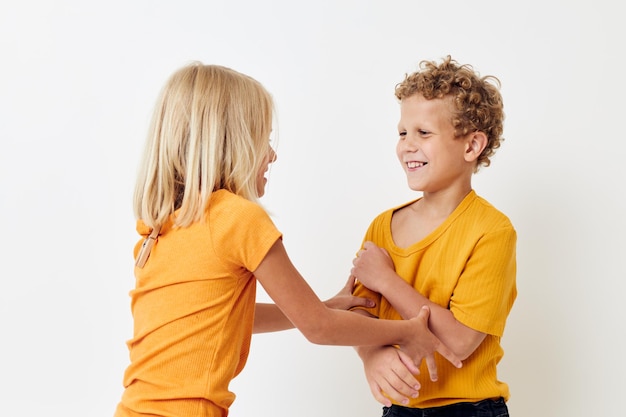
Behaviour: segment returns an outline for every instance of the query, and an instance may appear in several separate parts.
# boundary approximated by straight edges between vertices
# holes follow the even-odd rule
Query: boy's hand
[[[348,310],[353,307],[360,306],[370,308],[375,306],[375,302],[373,300],[366,298],[353,296],[352,293],[355,283],[355,277],[350,276],[344,287],[333,297],[323,302],[327,307],[335,309]]]
[[[371,391],[375,399],[385,406],[390,407],[392,400],[399,404],[407,405],[409,402],[409,398],[416,398],[419,394],[420,385],[414,375],[419,373],[419,369],[413,364],[411,359],[407,357],[405,353],[398,349],[390,346],[383,346],[381,347],[363,347],[359,349],[359,353],[363,362],[365,374]],[[408,362],[411,366],[406,366]]]
[[[386,280],[394,276],[395,268],[391,258],[385,249],[377,246],[373,243],[368,241],[364,243],[363,247],[357,254],[353,262],[353,267],[350,273],[357,278],[359,282],[369,289],[384,295],[383,290]]]
[[[440,354],[457,368],[463,367],[460,359],[431,332],[428,327],[428,321],[430,310],[427,306],[421,308],[417,317],[408,320],[412,325],[413,331],[408,334],[406,342],[399,347],[410,357],[412,362],[406,363],[407,367],[411,369],[411,363],[418,368],[422,360],[426,360],[427,366],[431,381],[437,381],[438,377],[437,367],[434,356],[435,351]]]

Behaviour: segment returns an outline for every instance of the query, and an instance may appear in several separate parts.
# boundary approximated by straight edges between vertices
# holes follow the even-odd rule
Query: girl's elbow
[[[323,311],[319,314],[309,316],[304,320],[297,324],[298,329],[309,342],[319,345],[326,345],[333,344],[332,337],[332,323],[332,319]]]
[[[307,326],[299,329],[303,335],[309,342],[314,344],[321,345],[330,344],[328,339],[327,334],[324,329],[324,326],[320,325],[314,325],[310,326]]]

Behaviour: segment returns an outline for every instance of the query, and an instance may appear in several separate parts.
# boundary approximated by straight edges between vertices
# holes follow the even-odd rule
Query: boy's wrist
[[[400,279],[398,275],[392,270],[380,275],[379,281],[380,283],[379,292],[387,298],[386,294],[394,293],[395,289],[394,288],[396,283],[398,279]]]

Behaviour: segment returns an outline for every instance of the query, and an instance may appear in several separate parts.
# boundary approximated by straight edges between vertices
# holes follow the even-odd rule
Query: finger
[[[389,398],[386,397],[383,393],[380,387],[375,383],[371,383],[370,386],[370,390],[372,394],[376,401],[387,407],[391,407],[392,404]]]
[[[370,308],[375,306],[376,305],[375,301],[365,297],[359,297],[353,296],[351,300],[352,307],[353,306],[361,306]]]
[[[434,382],[438,380],[438,372],[435,360],[433,355],[427,355],[425,358],[430,377],[430,380]]]
[[[398,384],[398,380],[392,383],[386,380],[382,380],[380,386],[381,395],[388,399],[390,399],[399,404],[408,405],[410,400],[409,401],[409,397],[414,398],[418,396],[418,391],[409,388],[403,384]]]
[[[363,245],[363,249],[361,250],[366,250],[372,248],[376,248],[377,246],[371,241],[365,241]]]
[[[406,367],[405,361],[409,362],[417,373],[419,373],[409,356],[398,349],[394,349],[396,356],[389,364],[389,366],[385,372],[380,374],[379,382],[385,393],[397,402],[401,402],[410,397],[415,398],[419,395],[420,383],[414,376],[413,372]]]
[[[442,343],[440,343],[436,350],[438,352],[447,360],[453,365],[457,368],[461,368],[462,366],[462,361],[446,346]]]
[[[408,372],[411,376],[420,374],[419,364],[417,364],[413,361],[411,357],[401,350],[397,350],[398,356],[402,363],[406,368]],[[417,388],[415,389],[419,389],[419,382]],[[415,378],[413,378],[416,382]]]
[[[356,278],[354,275],[350,274],[344,288],[348,293],[352,293],[353,288],[354,289]]]
[[[379,251],[383,254],[387,255],[388,257],[388,252],[383,248],[378,246],[374,243],[370,241],[368,241],[364,243],[363,247],[360,252],[359,250],[359,255],[363,252],[367,250],[375,250]]]
[[[428,322],[430,311],[429,307],[426,305],[424,305],[420,310],[417,316],[419,318],[422,320],[428,325]]]
[[[445,345],[440,341],[439,342],[436,351],[438,352],[447,360],[457,368],[462,368],[462,361]],[[429,306],[425,305],[421,308],[417,317],[425,321],[426,325],[428,322],[429,315],[430,311]]]

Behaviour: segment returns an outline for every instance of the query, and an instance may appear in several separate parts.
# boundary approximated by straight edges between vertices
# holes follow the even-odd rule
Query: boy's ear
[[[480,155],[487,145],[488,139],[485,133],[480,131],[476,131],[469,134],[466,142],[465,159],[468,162],[473,162],[477,160]]]

